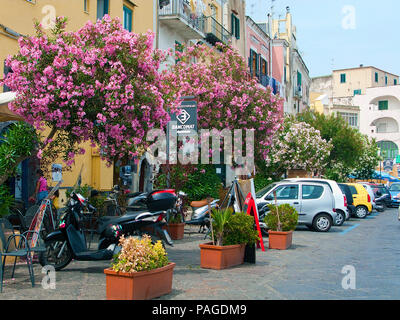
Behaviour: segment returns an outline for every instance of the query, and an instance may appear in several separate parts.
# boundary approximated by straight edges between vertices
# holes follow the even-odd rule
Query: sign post
[[[194,133],[197,133],[198,126],[197,123],[197,99],[193,96],[182,97],[182,102],[179,108],[180,112],[178,114],[170,113],[171,120],[167,125],[167,130],[166,153],[167,157],[166,159],[168,167],[167,180],[167,187],[170,187],[170,174],[169,170],[170,160],[170,136],[176,137],[179,136],[188,136]]]

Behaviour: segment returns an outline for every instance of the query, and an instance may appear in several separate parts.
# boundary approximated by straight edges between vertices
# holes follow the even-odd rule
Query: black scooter
[[[172,241],[167,232],[161,228],[166,224],[163,219],[166,214],[165,210],[153,210],[153,212],[145,211],[128,214],[118,217],[105,217],[105,219],[99,219],[99,224],[97,232],[100,236],[98,250],[88,250],[85,237],[82,226],[83,210],[86,206],[91,211],[97,210],[87,202],[87,200],[79,194],[73,192],[67,206],[66,212],[60,218],[59,228],[55,231],[49,234],[44,240],[47,251],[39,254],[39,261],[42,266],[49,265],[53,265],[56,271],[64,268],[74,259],[80,261],[89,261],[110,260],[120,249],[118,246],[120,235],[135,235],[140,236],[145,233],[142,228],[148,226],[152,226],[155,234],[151,235],[154,241],[161,235],[168,244],[172,245]],[[170,199],[170,203],[174,200],[172,194]]]

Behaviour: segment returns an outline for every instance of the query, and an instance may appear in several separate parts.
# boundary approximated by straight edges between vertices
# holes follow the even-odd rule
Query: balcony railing
[[[224,28],[216,19],[210,16],[204,19],[205,23],[205,29],[204,31],[206,35],[206,39],[210,44],[214,45],[218,42],[223,42],[221,43],[227,44],[230,39],[231,39],[232,35],[229,31]]]
[[[165,6],[159,10],[159,15],[161,19],[165,20],[169,18],[177,19],[176,18],[183,20],[187,25],[204,35],[205,23],[204,16],[197,16],[192,10],[189,0],[170,0],[169,4]]]

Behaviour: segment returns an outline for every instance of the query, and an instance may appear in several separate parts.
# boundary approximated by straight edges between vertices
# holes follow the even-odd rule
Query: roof
[[[349,70],[367,69],[372,69],[370,68],[377,70],[378,70],[385,73],[399,77],[398,75],[391,73],[375,67],[373,66],[365,66],[361,67],[357,67],[344,69],[339,69],[333,70],[333,72]]]

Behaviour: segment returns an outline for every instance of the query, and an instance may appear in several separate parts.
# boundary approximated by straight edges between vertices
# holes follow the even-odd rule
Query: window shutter
[[[235,23],[236,31],[236,39],[240,39],[240,22],[239,18],[235,17],[236,19],[236,25]]]
[[[235,29],[235,17],[233,13],[231,13],[231,34],[234,35]]]

